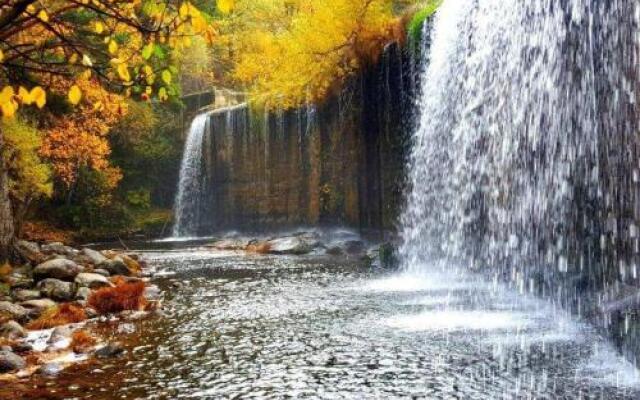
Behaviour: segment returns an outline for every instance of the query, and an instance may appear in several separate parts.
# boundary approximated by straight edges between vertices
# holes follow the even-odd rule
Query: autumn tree
[[[248,88],[253,99],[264,103],[268,106],[288,108],[323,99],[328,92],[365,63],[372,61],[389,41],[404,38],[404,32],[394,11],[395,2],[391,0],[239,0],[232,14],[220,23],[221,36],[217,42],[223,46],[219,51],[221,57],[228,48],[232,62],[232,73],[236,81]]]
[[[23,109],[28,113],[30,107],[39,117],[39,125],[47,134],[40,154],[53,162],[54,170],[63,182],[71,186],[81,165],[104,170],[110,168],[104,162],[109,153],[104,136],[115,116],[126,114],[125,97],[148,101],[152,96],[162,101],[179,94],[173,57],[174,51],[189,47],[194,37],[202,37],[207,44],[213,41],[215,32],[210,23],[212,16],[191,2],[179,0],[7,0],[0,2],[0,112],[6,121]],[[0,162],[0,258],[6,255],[13,232],[10,213],[6,155]],[[233,5],[227,0],[218,0],[220,10],[229,11]],[[0,158],[8,144],[0,128]]]

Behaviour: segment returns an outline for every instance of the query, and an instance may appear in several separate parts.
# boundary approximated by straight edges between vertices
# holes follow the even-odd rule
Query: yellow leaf
[[[104,26],[101,21],[97,21],[94,28],[96,33],[99,34],[101,34],[104,30]]]
[[[13,101],[8,101],[6,102],[0,102],[0,108],[2,112],[4,118],[11,118],[14,116],[17,107]]]
[[[166,89],[167,88],[161,87],[158,92],[158,96],[161,101],[166,101],[168,97]]]
[[[46,92],[39,86],[35,86],[37,87],[32,88],[31,93],[30,92],[31,97],[36,104],[38,108],[43,108],[46,103]]]
[[[100,101],[98,101],[93,104],[93,109],[94,111],[98,111],[102,109],[103,107],[103,103]]]
[[[162,79],[166,84],[170,84],[172,79],[172,76],[169,70],[164,70],[161,75]]]
[[[68,98],[70,102],[74,105],[77,105],[80,101],[82,97],[82,93],[80,89],[77,85],[73,85],[70,89],[68,94]]]
[[[0,62],[2,62],[4,58],[4,54],[2,50],[0,48]]]
[[[117,65],[117,72],[122,81],[128,82],[132,79],[130,77],[129,71],[126,64],[122,63]]]
[[[109,41],[108,50],[110,54],[115,54],[118,50],[118,45],[114,40],[111,40]]]
[[[82,63],[84,66],[91,67],[93,64],[89,56],[85,54],[84,54],[82,59]]]
[[[18,90],[18,96],[22,104],[26,105],[30,105],[33,103],[33,99],[29,91],[25,88],[21,86],[20,86]]]
[[[71,64],[75,64],[77,61],[78,57],[77,53],[73,53],[69,58],[68,62]]]
[[[183,2],[180,7],[179,10],[179,14],[182,19],[186,19],[189,13],[189,5],[185,2]]]
[[[33,14],[36,10],[35,6],[33,4],[29,4],[31,5],[27,6],[26,11],[29,13]]]
[[[234,0],[217,0],[217,5],[218,9],[221,13],[226,14],[232,11],[234,7]]]
[[[14,95],[14,89],[10,86],[5,86],[0,93],[0,103],[8,102],[11,101]]]
[[[37,15],[40,20],[44,22],[48,22],[49,20],[49,19],[48,15],[44,9],[43,9],[39,11],[38,15]]]
[[[150,86],[146,86],[145,91],[145,92],[147,95],[151,95],[153,91],[153,88]]]

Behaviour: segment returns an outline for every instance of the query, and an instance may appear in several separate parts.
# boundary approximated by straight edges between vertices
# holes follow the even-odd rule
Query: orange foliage
[[[260,254],[267,254],[270,252],[271,248],[270,244],[265,242],[261,243],[251,244],[246,249],[248,252]]]
[[[65,303],[55,307],[53,307],[47,310],[37,319],[26,325],[27,329],[36,330],[47,329],[68,324],[81,322],[87,319],[86,313],[81,306],[70,303]]]
[[[26,240],[40,242],[60,242],[69,244],[73,242],[72,236],[74,235],[70,232],[57,229],[45,223],[33,222],[25,222],[22,228],[22,237]]]
[[[97,343],[96,339],[84,330],[76,330],[72,335],[71,348],[77,353],[84,353],[90,351],[93,346]]]
[[[88,101],[78,106],[77,112],[52,120],[52,125],[47,131],[39,154],[52,162],[54,172],[66,186],[70,186],[75,182],[79,169],[85,167],[105,173],[107,177],[109,187],[115,188],[122,177],[120,170],[111,166],[108,160],[111,151],[107,137],[109,131],[127,112],[127,107],[123,96],[108,93],[96,80],[81,80],[75,83],[82,89],[84,98]],[[58,90],[63,92],[71,85],[69,81],[58,80],[55,85]]]
[[[111,280],[118,286],[111,288],[109,287],[100,289],[92,293],[88,300],[88,304],[101,314],[115,313],[128,310],[143,310],[146,305],[146,300],[144,296],[145,284],[143,281],[127,283],[122,277]]]

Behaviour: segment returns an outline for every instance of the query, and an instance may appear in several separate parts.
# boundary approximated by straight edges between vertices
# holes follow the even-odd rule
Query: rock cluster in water
[[[88,248],[77,249],[60,243],[39,244],[34,242],[20,241],[15,244],[19,267],[11,268],[3,279],[0,294],[0,374],[11,373],[31,368],[31,372],[38,370],[46,375],[62,369],[64,363],[52,363],[47,361],[58,356],[72,344],[71,335],[84,326],[85,321],[38,331],[26,329],[45,314],[54,312],[64,306],[71,307],[90,319],[98,317],[100,312],[89,305],[89,299],[95,291],[104,288],[114,288],[118,282],[146,282],[144,269],[147,265],[137,255],[125,252],[107,251],[98,251]],[[84,344],[74,347],[74,353],[86,353],[97,349],[96,356],[120,353],[118,345],[94,346]],[[156,298],[160,290],[145,283],[145,294],[150,293]],[[35,364],[44,363],[41,367],[34,366],[28,359],[36,360]]]
[[[281,236],[263,237],[248,237],[235,234],[216,240],[206,247],[217,250],[230,251],[245,251],[251,253],[281,255],[312,255],[341,256],[360,259],[375,267],[391,268],[395,266],[395,249],[390,243],[378,244],[372,244],[362,239],[356,234],[349,231],[335,231],[327,234],[316,231],[303,231]]]

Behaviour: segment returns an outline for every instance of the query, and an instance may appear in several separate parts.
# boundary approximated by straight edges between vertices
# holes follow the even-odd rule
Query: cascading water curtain
[[[204,152],[203,148],[204,138],[209,126],[210,113],[204,113],[196,116],[190,127],[185,146],[180,172],[178,191],[175,202],[175,222],[173,230],[173,237],[179,238],[186,237],[193,237],[198,235],[199,227],[202,216],[200,211],[203,196],[204,160]]]
[[[592,267],[594,280],[603,279],[601,274],[632,270],[637,262],[640,213],[638,131],[638,0],[601,1],[597,0],[445,0],[435,17],[428,64],[423,71],[419,121],[408,166],[410,185],[406,207],[401,219],[403,243],[400,252],[406,270],[417,272],[436,259],[473,265],[546,265],[564,273]]]

